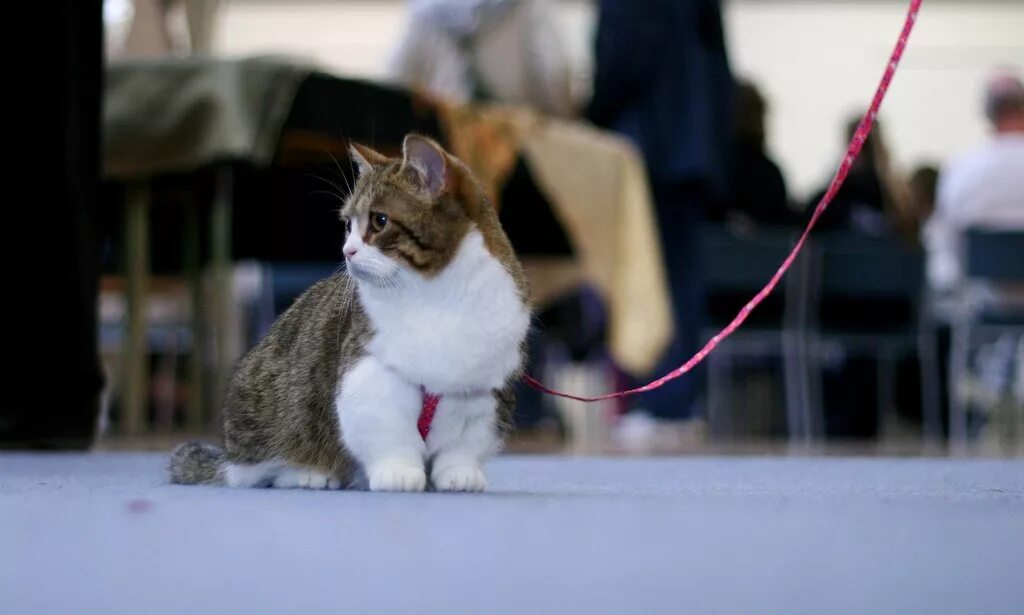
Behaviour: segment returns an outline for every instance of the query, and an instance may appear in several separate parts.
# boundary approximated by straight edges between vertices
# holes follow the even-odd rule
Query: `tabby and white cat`
[[[431,485],[437,490],[478,491],[487,487],[482,462],[499,449],[509,429],[513,407],[512,385],[520,375],[529,314],[525,277],[494,209],[467,168],[430,139],[412,134],[404,139],[402,158],[389,158],[364,146],[353,146],[350,153],[361,173],[341,213],[346,225],[345,270],[311,287],[280,317],[259,345],[243,358],[234,376],[223,412],[224,449],[197,443],[181,444],[170,456],[170,477],[173,483],[306,488],[366,488],[387,491],[421,491]],[[425,440],[417,428],[425,391],[440,396],[432,426]]]

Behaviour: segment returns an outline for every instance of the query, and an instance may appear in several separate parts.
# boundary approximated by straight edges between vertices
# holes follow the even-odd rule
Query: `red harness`
[[[417,423],[418,430],[422,438],[426,440],[430,430],[440,400],[440,396],[427,392],[425,388],[421,386],[422,396],[422,408]]]

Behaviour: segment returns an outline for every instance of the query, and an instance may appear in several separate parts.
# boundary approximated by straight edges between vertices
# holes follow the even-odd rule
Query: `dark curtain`
[[[3,394],[0,400],[0,448],[85,448],[92,440],[102,382],[96,337],[98,260],[95,227],[101,173],[100,138],[103,55],[102,0],[63,0],[39,3],[22,3],[8,13],[8,25],[18,31],[23,54],[12,56],[6,86],[8,140],[7,221],[3,269],[6,338]]]

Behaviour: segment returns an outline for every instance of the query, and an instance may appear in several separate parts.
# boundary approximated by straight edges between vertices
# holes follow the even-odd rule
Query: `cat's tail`
[[[178,446],[172,451],[168,467],[171,483],[183,484],[225,485],[224,472],[226,462],[226,457],[223,450],[213,445],[196,442],[187,442]]]

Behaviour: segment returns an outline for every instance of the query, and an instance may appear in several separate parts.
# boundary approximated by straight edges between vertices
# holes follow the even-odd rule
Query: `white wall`
[[[339,74],[367,77],[379,77],[385,67],[384,60],[393,42],[400,34],[404,22],[403,3],[393,0],[369,1],[350,1],[330,3],[314,0],[281,0],[277,2],[245,2],[228,0],[218,25],[218,34],[215,45],[218,51],[231,55],[270,52],[287,53],[306,57]]]
[[[844,119],[866,108],[902,24],[906,2],[873,0],[824,3],[774,0],[733,0],[726,5],[727,34],[735,72],[756,79],[772,106],[769,129],[771,146],[795,191],[804,195],[830,176],[843,146]],[[924,161],[938,161],[983,139],[987,130],[981,111],[981,90],[990,67],[1002,64],[1024,67],[1024,3],[973,1],[957,2],[926,0],[899,71],[880,114],[888,144],[897,163],[907,169]]]
[[[827,179],[839,158],[843,120],[866,106],[902,23],[906,3],[895,0],[822,1],[798,0],[725,0],[726,31],[735,72],[755,79],[771,102],[769,141],[794,191],[801,198]],[[881,114],[895,161],[907,169],[920,162],[940,160],[983,139],[986,129],[980,111],[980,90],[988,68],[1000,64],[1024,67],[1024,3],[989,0],[927,0],[905,59]],[[402,32],[404,3],[396,0],[348,0],[329,3],[322,0],[228,1],[219,26],[216,48],[231,55],[272,52],[305,55],[336,73],[380,78],[391,44]],[[589,52],[595,13],[587,0],[557,2],[559,18],[580,79],[589,73]]]

